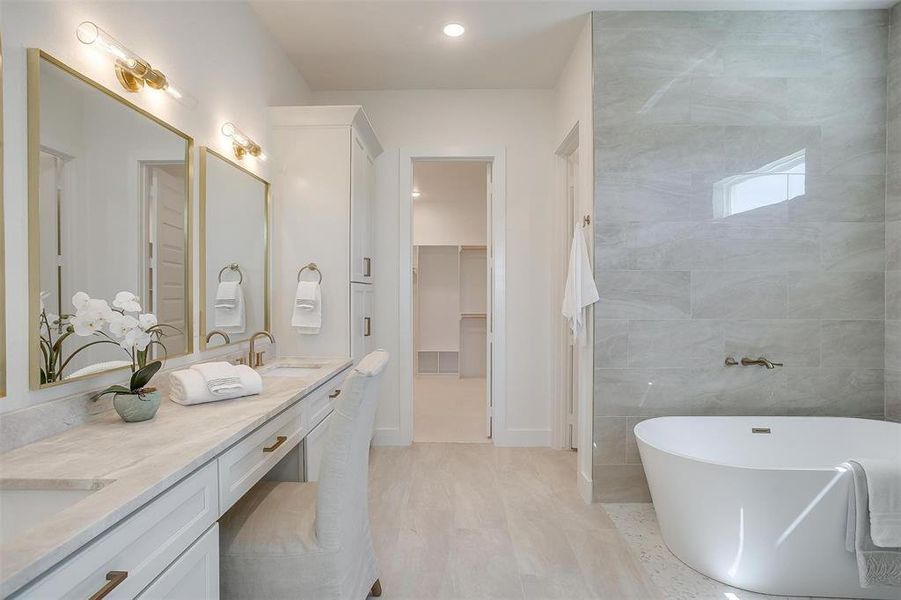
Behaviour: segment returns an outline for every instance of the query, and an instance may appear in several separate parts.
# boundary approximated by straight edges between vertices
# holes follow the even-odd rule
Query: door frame
[[[506,421],[506,255],[505,247],[506,215],[506,193],[505,146],[474,146],[470,147],[402,147],[399,151],[399,286],[398,309],[399,333],[399,420],[401,444],[410,445],[413,439],[413,407],[412,394],[413,372],[412,341],[413,314],[412,307],[412,256],[413,250],[412,221],[413,161],[418,160],[464,160],[489,162],[492,166],[492,196],[489,200],[491,213],[491,263],[489,267],[492,273],[491,299],[492,330],[489,334],[492,344],[492,352],[488,358],[491,381],[489,396],[492,406],[492,442],[499,446],[508,445]]]
[[[557,179],[556,191],[557,201],[557,220],[555,230],[560,237],[555,246],[560,254],[557,261],[559,289],[563,290],[567,275],[570,245],[571,239],[565,241],[570,225],[567,221],[566,198],[567,161],[572,152],[578,150],[580,162],[577,179],[577,192],[576,221],[587,215],[593,221],[584,227],[583,231],[588,246],[590,263],[594,264],[593,255],[594,251],[593,234],[595,224],[594,205],[593,153],[590,126],[578,120],[562,140],[555,152]],[[577,371],[577,442],[578,446],[577,473],[580,494],[586,503],[592,502],[592,495],[594,395],[593,377],[594,361],[594,306],[589,306],[586,312],[586,345],[578,347],[573,357]],[[557,448],[565,448],[566,410],[563,399],[565,392],[566,355],[570,343],[565,321],[561,321],[561,327],[555,327],[556,360],[553,381],[555,396],[552,412],[554,416],[552,444]],[[559,307],[562,302],[562,292],[552,300]],[[579,205],[586,214],[581,215]]]

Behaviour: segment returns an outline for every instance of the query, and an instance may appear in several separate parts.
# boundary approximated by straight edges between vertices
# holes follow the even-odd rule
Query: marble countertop
[[[42,489],[99,489],[82,500],[15,537],[0,544],[0,597],[12,594],[88,542],[221,453],[236,442],[353,363],[350,359],[294,359],[280,358],[260,370],[264,381],[263,394],[193,406],[182,406],[164,399],[155,419],[139,423],[124,423],[113,410],[99,414],[86,423],[64,432],[0,455],[0,487]],[[316,365],[318,369],[303,377],[279,377],[266,375],[267,371],[278,366],[305,366]]]

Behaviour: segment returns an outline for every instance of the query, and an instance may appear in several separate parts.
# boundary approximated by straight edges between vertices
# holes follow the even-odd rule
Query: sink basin
[[[296,366],[284,365],[282,366],[276,366],[262,373],[264,376],[305,378],[321,373],[321,365],[312,365]]]
[[[79,482],[74,486],[65,486],[65,489],[57,488],[50,489],[48,485],[43,489],[32,482],[16,482],[12,484],[3,481],[0,485],[0,544],[11,540],[51,517],[63,511],[98,491],[103,486],[92,482]]]

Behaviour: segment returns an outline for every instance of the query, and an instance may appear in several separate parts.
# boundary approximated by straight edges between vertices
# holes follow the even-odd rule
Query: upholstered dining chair
[[[368,504],[368,454],[378,400],[378,382],[388,360],[388,352],[377,350],[362,359],[346,379],[330,418],[328,436],[321,463],[318,483],[260,481],[220,521],[220,586],[222,599],[363,600],[369,595],[380,596],[381,590],[370,530]]]

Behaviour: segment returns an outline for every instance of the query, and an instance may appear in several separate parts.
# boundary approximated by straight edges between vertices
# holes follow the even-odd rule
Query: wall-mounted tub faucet
[[[756,359],[752,359],[744,356],[741,360],[741,365],[744,366],[759,365],[764,366],[768,369],[773,369],[777,367],[782,367],[784,363],[776,363],[772,362],[765,357],[762,356]]]
[[[727,356],[724,362],[724,366],[738,366],[736,365],[746,366],[757,365],[764,366],[768,369],[773,369],[777,367],[782,367],[784,363],[776,363],[772,362],[765,357],[760,357],[756,359],[752,359],[747,357],[743,357],[740,362],[731,356]]]

